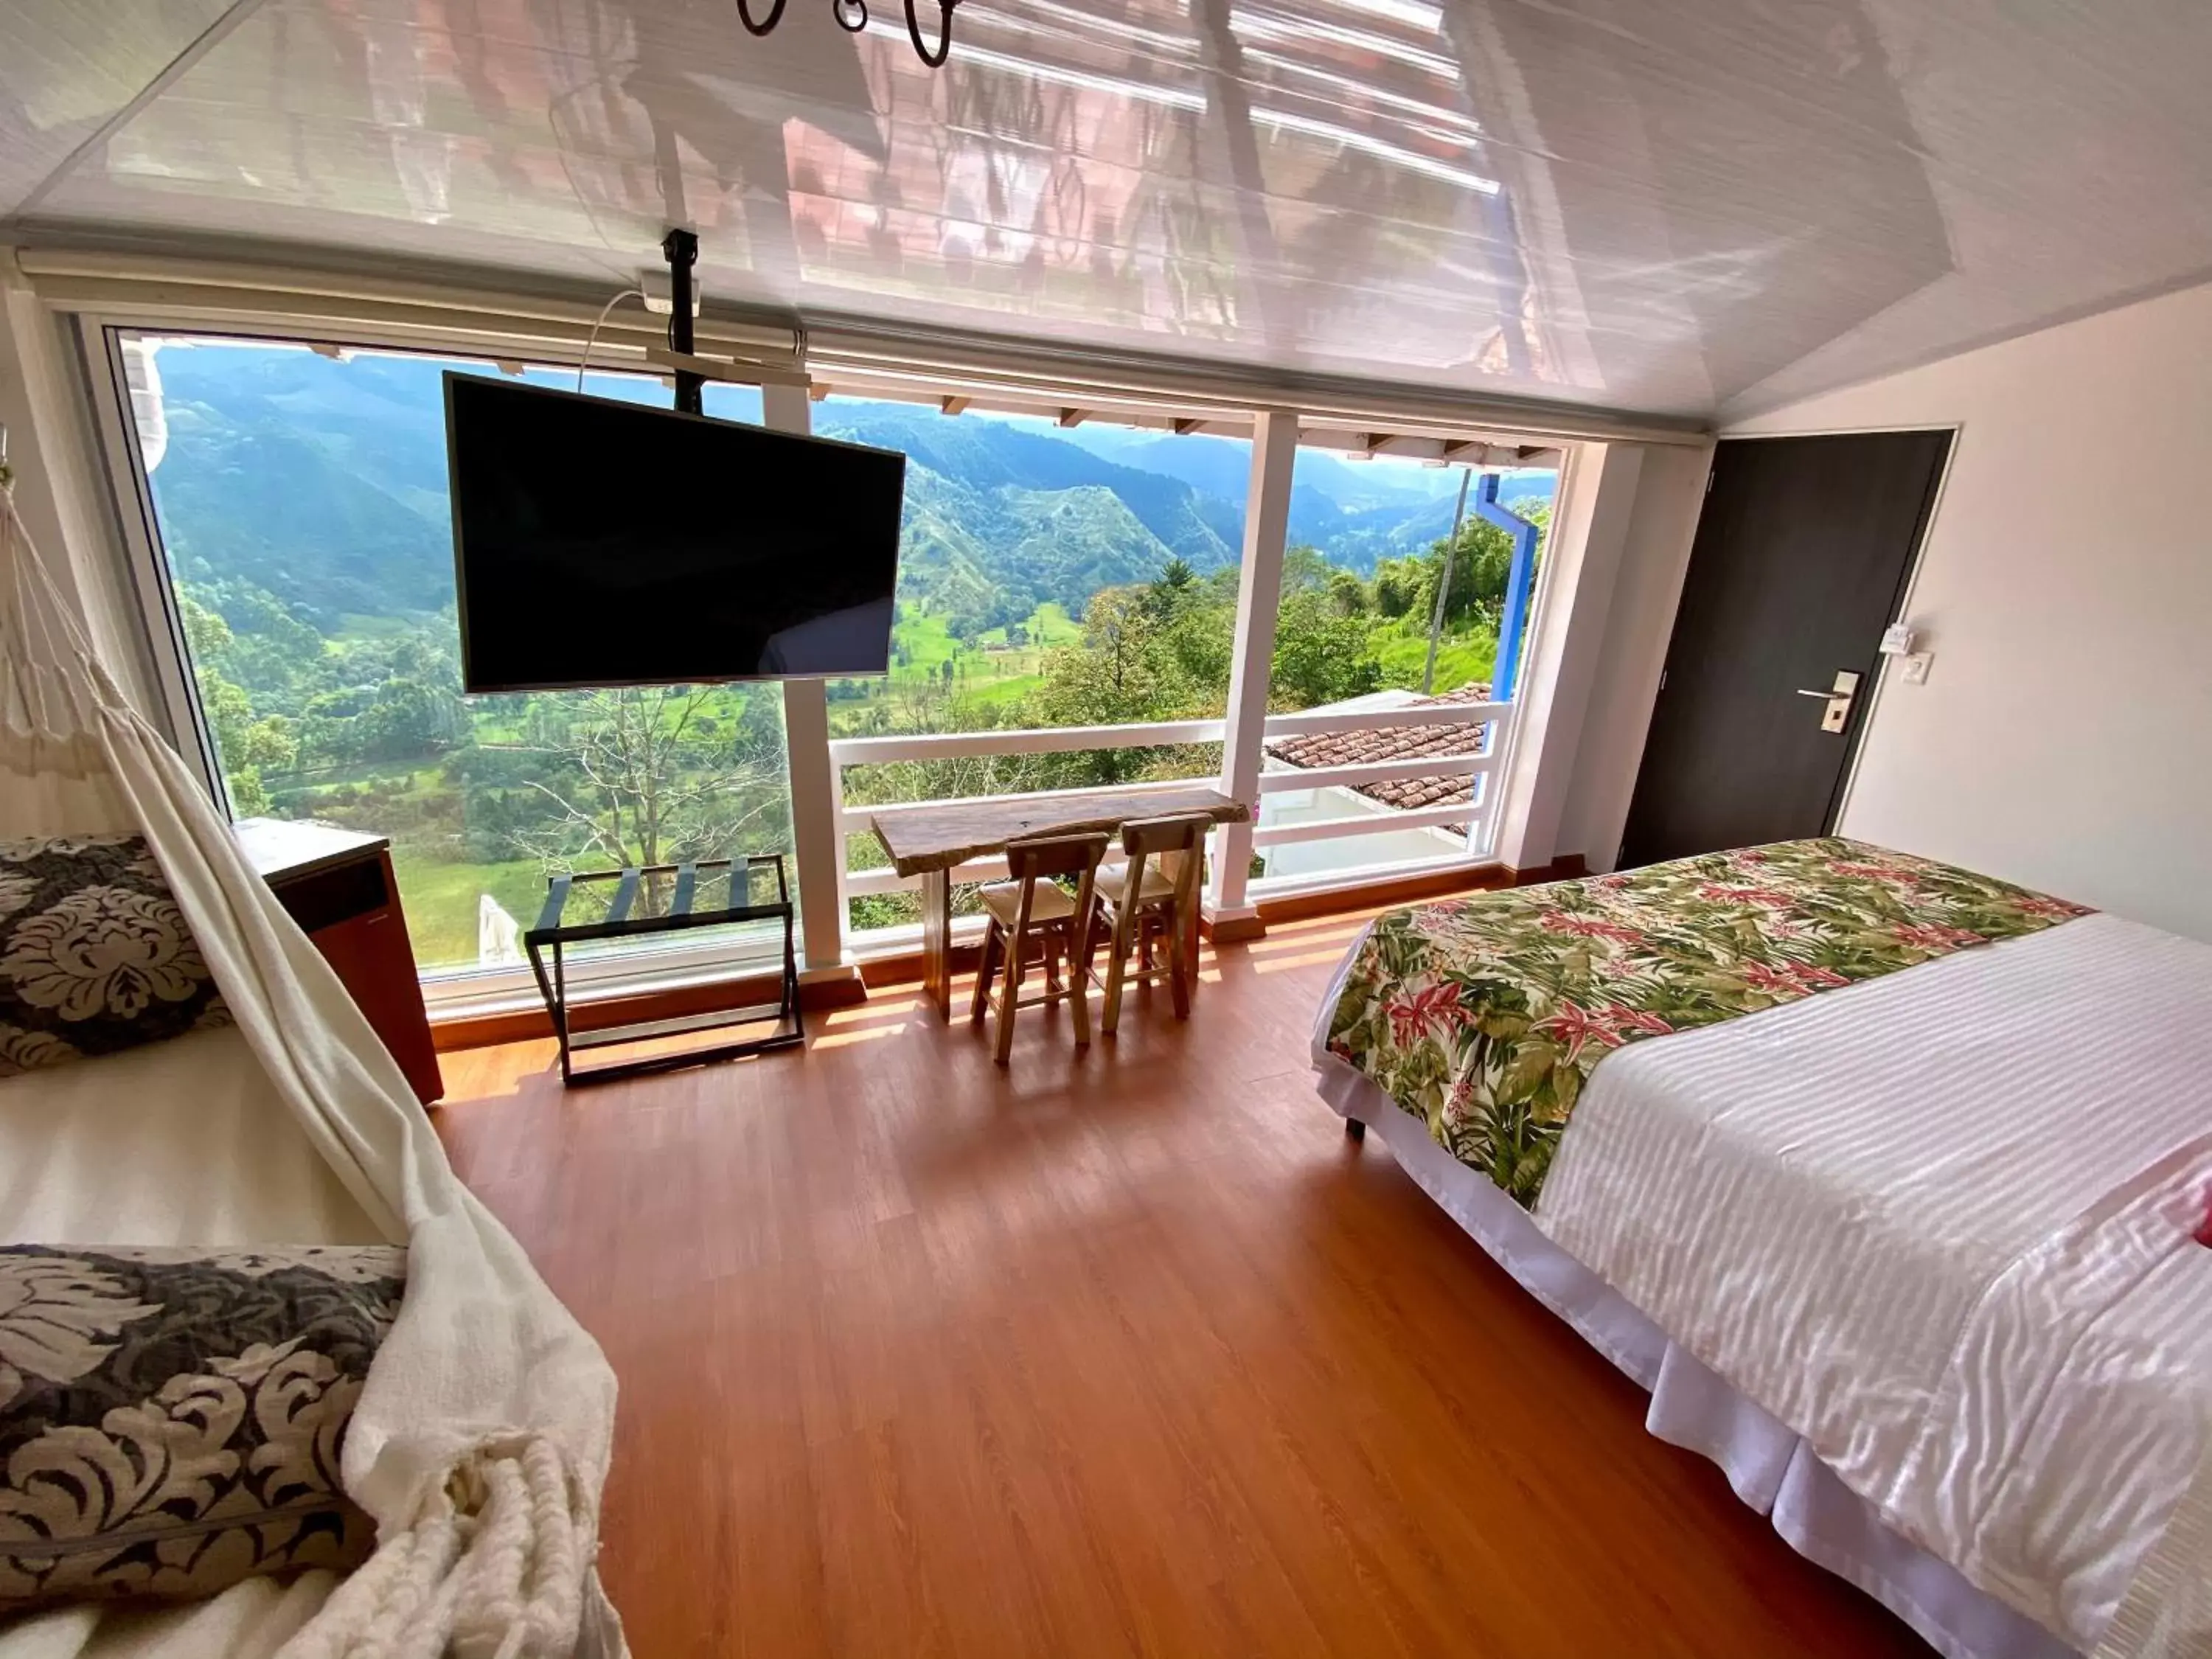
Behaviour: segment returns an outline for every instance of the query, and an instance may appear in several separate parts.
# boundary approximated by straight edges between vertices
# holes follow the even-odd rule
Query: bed
[[[602,1352],[537,1273],[519,1243],[456,1176],[412,1088],[320,954],[266,887],[179,757],[124,698],[74,621],[0,487],[0,1659],[431,1659],[449,1650],[518,1659],[619,1659],[626,1648],[595,1570],[599,1500],[611,1447],[616,1382]]]
[[[1794,1547],[1881,1599],[1942,1652],[1958,1656],[2207,1651],[2207,1425],[2212,1413],[2212,948],[1948,866],[1826,838],[1393,912],[1362,933],[1323,997],[1313,1041],[1320,1090],[1357,1134],[1370,1127],[1425,1190],[1535,1295],[1650,1392],[1650,1431],[1711,1457]]]

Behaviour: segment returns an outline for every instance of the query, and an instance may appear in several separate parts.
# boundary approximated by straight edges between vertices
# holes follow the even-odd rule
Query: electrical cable
[[[575,391],[581,393],[592,349],[599,335],[613,308],[625,299],[635,298],[644,303],[646,297],[641,289],[633,287],[619,291],[608,300],[599,313],[587,336],[577,371]]]

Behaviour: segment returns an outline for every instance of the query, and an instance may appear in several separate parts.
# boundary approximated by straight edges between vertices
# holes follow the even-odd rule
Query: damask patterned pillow
[[[383,1246],[219,1250],[0,1246],[0,1615],[60,1601],[204,1597],[249,1577],[308,1567],[350,1568],[374,1546],[374,1523],[343,1495],[338,1473],[343,1437],[371,1362],[395,1317],[404,1285],[406,1251]]]
[[[229,1012],[149,847],[142,836],[126,835],[0,841],[0,1077],[122,1050],[202,1027],[229,1024]]]

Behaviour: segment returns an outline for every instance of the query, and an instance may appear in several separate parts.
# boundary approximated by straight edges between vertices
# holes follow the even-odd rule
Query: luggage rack
[[[782,853],[556,875],[549,878],[547,896],[537,924],[524,935],[524,943],[556,1035],[563,1085],[604,1080],[799,1046],[805,1036],[799,997],[793,919]],[[779,1001],[655,1020],[571,1030],[564,947],[594,941],[678,932],[719,925],[779,920],[782,926],[782,967]],[[574,1062],[578,1053],[765,1022],[771,1018],[775,1027],[765,1035],[580,1068]],[[587,922],[564,922],[569,899],[577,888],[610,882],[616,884],[604,919]],[[702,877],[728,872],[730,902],[717,908],[694,908]],[[654,878],[673,878],[665,913],[633,915],[641,890],[650,895]],[[773,874],[775,900],[753,902],[756,879]]]

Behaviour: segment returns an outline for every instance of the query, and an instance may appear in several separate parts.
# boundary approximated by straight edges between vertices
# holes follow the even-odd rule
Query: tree
[[[233,810],[247,817],[267,813],[271,804],[264,777],[264,770],[288,771],[297,763],[297,746],[290,722],[277,715],[258,715],[247,690],[227,676],[235,639],[225,618],[180,593],[179,607],[204,710],[212,732]]]
[[[1341,614],[1327,590],[1310,586],[1286,596],[1279,611],[1270,679],[1270,706],[1286,710],[1302,710],[1375,691],[1382,685],[1382,670],[1370,642],[1370,625],[1364,617]]]
[[[731,736],[710,738],[700,730],[700,719],[726,693],[720,687],[620,688],[573,695],[569,722],[550,753],[575,781],[532,776],[526,782],[556,809],[547,822],[514,832],[519,848],[552,868],[571,868],[580,860],[622,866],[659,864],[723,854],[784,840],[787,829],[780,729],[764,694],[744,693],[744,708]]]

